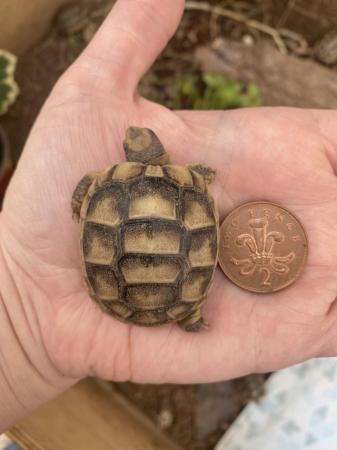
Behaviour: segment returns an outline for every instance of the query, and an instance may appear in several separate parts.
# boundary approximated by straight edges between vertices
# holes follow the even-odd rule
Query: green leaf
[[[1,107],[1,105],[5,104],[5,103],[7,100],[8,96],[11,91],[11,89],[9,85],[5,83],[0,83],[0,109]],[[0,110],[1,113],[1,109]]]
[[[176,78],[172,86],[165,86],[166,100],[163,96],[155,98],[155,89],[150,90],[148,98],[174,109],[222,110],[242,107],[259,106],[262,104],[262,99],[259,91],[256,85],[252,84],[246,85],[236,80],[230,80],[220,74],[207,72],[201,73],[192,72],[182,74]]]
[[[7,78],[8,74],[7,72],[8,70],[9,62],[5,57],[0,54],[0,81],[1,81]]]
[[[206,72],[202,74],[202,79],[206,85],[206,86],[217,89],[225,86],[225,80],[223,76],[221,74],[211,73]]]
[[[243,107],[254,107],[261,106],[262,104],[262,99],[260,94],[256,85],[252,84],[249,84],[247,88],[246,93],[241,96],[240,101],[240,106]]]
[[[8,52],[0,49],[0,114],[4,114],[7,110],[10,105],[14,102],[19,92],[18,87],[14,79],[14,74],[17,60],[15,56]]]
[[[197,80],[195,76],[191,76],[182,80],[181,83],[180,89],[182,94],[191,98],[196,98],[198,97]]]
[[[218,110],[250,106],[256,106],[261,105],[262,101],[258,90],[256,86],[251,84],[246,87],[241,83],[235,80],[229,80],[220,74],[206,72],[198,75],[194,73],[190,74],[185,74],[177,83],[177,91],[175,104],[181,106],[195,109],[210,110]]]

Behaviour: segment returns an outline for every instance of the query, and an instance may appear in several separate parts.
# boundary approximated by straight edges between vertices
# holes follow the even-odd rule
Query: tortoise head
[[[163,165],[169,163],[169,158],[162,144],[154,132],[148,128],[130,127],[126,130],[126,135],[123,144],[127,160],[133,162],[140,162],[144,164],[155,165]]]

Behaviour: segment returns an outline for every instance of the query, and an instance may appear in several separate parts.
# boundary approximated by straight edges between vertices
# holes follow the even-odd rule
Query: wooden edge
[[[118,450],[181,450],[179,446],[174,443],[141,412],[130,402],[115,391],[110,383],[100,382],[94,379],[86,379],[74,386],[58,398],[50,402],[12,428],[6,434],[24,450]]]

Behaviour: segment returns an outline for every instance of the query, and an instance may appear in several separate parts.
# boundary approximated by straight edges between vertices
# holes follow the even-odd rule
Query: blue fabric
[[[21,450],[21,449],[17,444],[13,443],[12,443],[3,450]]]
[[[282,370],[272,375],[266,382],[266,395],[256,403],[252,403],[247,406],[218,444],[215,450],[337,450],[337,358],[323,358],[313,360]]]

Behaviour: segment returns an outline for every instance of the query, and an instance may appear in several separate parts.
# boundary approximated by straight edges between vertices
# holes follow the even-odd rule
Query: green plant
[[[19,92],[19,88],[14,79],[14,74],[17,60],[16,56],[5,50],[0,50],[0,115],[6,113],[9,107],[15,100]]]
[[[185,75],[177,81],[176,97],[174,107],[179,108],[199,109],[203,110],[216,109],[228,109],[246,107],[258,106],[262,105],[262,98],[256,85],[250,83],[246,86],[238,81],[226,79],[223,75],[211,73],[204,73],[200,74],[195,74]]]

